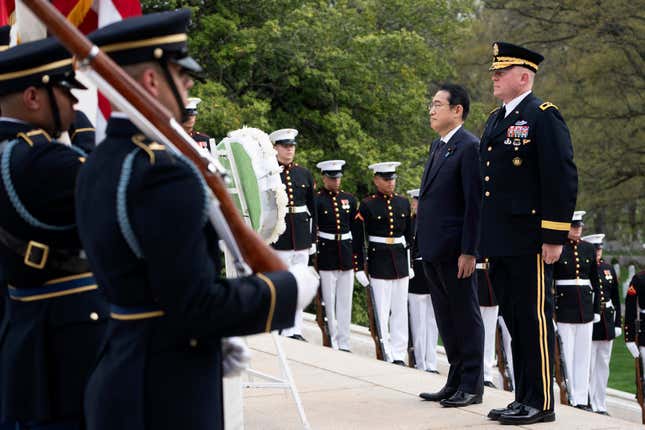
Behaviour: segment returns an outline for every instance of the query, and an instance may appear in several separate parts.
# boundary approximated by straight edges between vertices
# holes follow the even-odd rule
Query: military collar
[[[130,137],[138,133],[141,133],[137,126],[128,119],[128,118],[121,114],[112,114],[108,121],[106,131],[106,136],[111,137]]]
[[[521,94],[506,104],[504,104],[505,109],[506,109],[505,113],[505,117],[507,117],[514,109],[518,107],[521,102],[528,96],[531,94],[532,90],[530,90],[526,92]]]
[[[11,118],[5,117],[0,117],[0,141],[10,139],[16,137],[18,133],[25,133],[36,128],[32,125],[22,121]]]
[[[575,240],[573,239],[567,238],[567,239],[572,245],[576,245],[579,244],[580,240],[580,239]]]
[[[389,194],[390,195],[382,193],[379,191],[377,191],[375,195],[384,199],[392,199],[395,195],[395,193]]]
[[[329,196],[334,197],[338,196],[340,194],[340,190],[339,192],[331,191],[325,188],[324,190]]]

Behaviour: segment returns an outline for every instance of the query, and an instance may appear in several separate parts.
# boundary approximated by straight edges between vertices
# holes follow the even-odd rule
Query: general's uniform
[[[593,325],[589,391],[590,404],[593,411],[600,413],[607,413],[606,400],[606,392],[609,374],[609,368],[613,339],[621,334],[621,310],[619,294],[618,279],[612,266],[600,258],[597,263],[600,300],[600,320]],[[601,248],[605,234],[596,234],[581,238],[591,243],[596,247],[596,252]]]
[[[553,419],[553,351],[554,337],[552,320],[553,298],[550,287],[553,266],[544,264],[541,253],[542,244],[563,244],[566,239],[575,205],[577,190],[577,173],[573,158],[573,150],[568,129],[557,107],[548,102],[544,102],[529,92],[514,99],[509,106],[492,112],[484,128],[480,148],[484,186],[480,253],[490,259],[490,278],[500,305],[500,309],[511,335],[516,386],[515,400],[538,411],[525,410],[521,419],[499,418],[509,423],[548,419]],[[527,67],[535,71],[543,56],[510,44],[495,43],[492,69],[501,69],[512,66]]]
[[[344,191],[334,192],[322,188],[316,195],[316,211],[318,216],[317,267],[320,274],[322,293],[328,321],[332,347],[336,349],[350,350],[350,329],[354,278],[353,271],[353,239],[351,229],[356,214],[358,203],[354,196]]]
[[[287,211],[285,218],[286,229],[276,242],[270,245],[277,251],[278,256],[290,267],[296,265],[308,265],[310,249],[316,242],[317,214],[315,208],[315,197],[314,180],[310,171],[296,163],[284,164],[280,163],[283,169],[281,173],[281,179],[286,188],[288,198]],[[295,138],[298,130],[292,129],[281,129],[271,133],[270,138],[273,144],[295,144]],[[302,338],[302,324],[303,316],[302,311],[298,311],[292,328],[280,331],[282,335]]]
[[[396,194],[387,195],[377,192],[362,200],[356,217],[354,251],[357,256],[355,270],[363,270],[365,258],[367,261],[370,278],[384,342],[385,357],[387,361],[404,361],[407,353],[408,337],[408,316],[407,301],[409,277],[409,268],[408,249],[412,239],[412,229],[410,204],[407,198]],[[367,241],[367,256],[362,248]]]
[[[409,280],[408,297],[408,304],[410,329],[414,350],[416,369],[437,372],[437,355],[436,351],[439,335],[430,290],[429,281],[426,276],[423,267],[423,263],[418,251],[418,246],[415,233],[416,227],[416,215],[411,216],[412,234],[411,252],[412,266],[415,276]],[[416,195],[418,199],[418,189]]]
[[[208,220],[209,194],[196,168],[184,157],[168,153],[162,145],[147,138],[122,114],[116,113],[109,119],[105,139],[90,156],[79,175],[77,193],[77,213],[79,232],[99,284],[107,295],[111,311],[105,339],[85,394],[87,429],[223,429],[221,338],[263,332],[291,326],[296,307],[297,285],[293,275],[286,271],[261,274],[235,279],[221,279],[221,256],[216,232]],[[197,65],[186,52],[186,30],[190,14],[186,9],[131,18],[100,29],[89,36],[100,47],[118,45],[108,53],[119,65],[159,60]],[[162,60],[153,54],[163,52]]]
[[[77,173],[86,155],[82,150],[53,141],[46,132],[16,119],[3,118],[0,128],[3,136],[0,145],[0,262],[8,287],[7,313],[0,339],[0,391],[2,419],[19,421],[21,428],[79,429],[82,418],[82,396],[89,372],[94,363],[108,314],[106,305],[86,262],[80,255],[81,247],[76,228],[74,191]],[[52,91],[51,87],[85,88],[75,80],[69,54],[55,39],[45,39],[14,47],[0,54],[0,96],[14,93],[33,85]]]
[[[600,296],[598,286],[598,273],[594,246],[587,242],[569,239],[565,244],[559,261],[554,264],[555,296],[555,318],[557,322],[557,327],[562,343],[562,352],[568,374],[568,380],[572,397],[570,401],[573,406],[588,404],[592,335],[594,315],[600,313]]]

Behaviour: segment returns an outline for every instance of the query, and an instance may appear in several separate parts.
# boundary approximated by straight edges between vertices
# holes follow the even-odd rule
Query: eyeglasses
[[[434,108],[434,110],[438,110],[445,106],[449,107],[451,106],[449,103],[433,102],[428,105],[428,112],[432,111]]]

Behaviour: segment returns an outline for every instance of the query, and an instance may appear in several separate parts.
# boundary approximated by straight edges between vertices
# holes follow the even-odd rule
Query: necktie
[[[493,127],[494,130],[502,121],[505,117],[506,113],[505,106],[502,106],[499,110],[494,122]]]
[[[439,155],[442,151],[445,145],[445,143],[443,140],[439,140],[438,144],[437,142],[437,147],[433,154],[433,156],[431,162],[431,166],[436,163],[436,162],[439,157]]]

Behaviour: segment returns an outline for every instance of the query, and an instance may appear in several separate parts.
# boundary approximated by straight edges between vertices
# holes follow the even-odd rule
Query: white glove
[[[620,337],[622,333],[622,331],[620,327],[615,327],[615,337]]]
[[[312,255],[316,253],[317,248],[315,243],[312,243],[311,247],[309,249],[309,255]]]
[[[640,354],[639,351],[639,349],[635,342],[626,342],[626,346],[629,351],[634,358],[638,358]]]
[[[365,271],[360,270],[355,273],[356,280],[364,287],[367,287],[369,284],[369,280]]]
[[[313,299],[317,291],[319,284],[319,274],[310,266],[300,264],[291,267],[289,270],[296,280],[298,289],[297,309],[300,310],[305,308]]]
[[[593,323],[595,323],[600,322],[600,318],[601,320],[600,314],[594,313],[593,319]]]
[[[224,377],[230,377],[239,375],[244,370],[248,367],[251,356],[250,350],[241,337],[238,337],[222,338],[222,369]]]
[[[415,277],[415,273],[412,267],[409,267],[409,279],[413,279]]]

